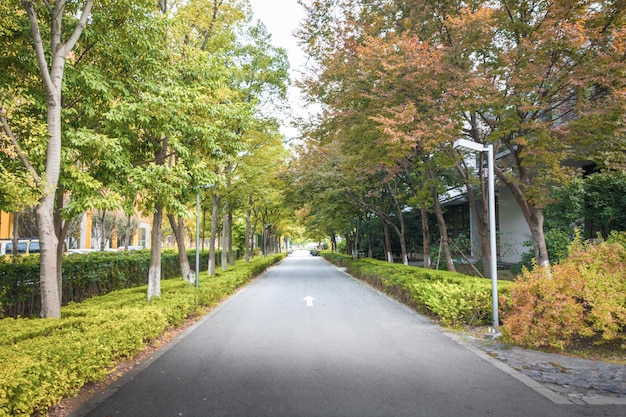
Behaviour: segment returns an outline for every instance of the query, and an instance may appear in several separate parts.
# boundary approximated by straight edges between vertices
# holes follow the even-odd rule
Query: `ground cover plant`
[[[348,272],[357,278],[365,281],[411,306],[421,312],[436,318],[443,324],[449,326],[476,325],[482,325],[490,323],[492,317],[491,280],[468,276],[460,273],[428,269],[391,263],[367,258],[354,261],[351,257],[333,252],[324,252],[323,256],[331,262],[346,267]],[[498,281],[499,291],[500,296],[507,297],[510,285],[510,281]]]
[[[91,298],[80,303],[71,303],[62,309],[63,319],[41,319],[7,318],[0,320],[0,416],[30,416],[36,413],[40,415],[64,397],[74,395],[84,384],[103,380],[118,361],[130,358],[168,329],[182,324],[187,318],[201,314],[272,264],[283,258],[283,254],[265,258],[258,258],[248,263],[241,261],[233,268],[211,277],[204,273],[200,274],[200,287],[196,289],[180,279],[162,281],[162,296],[149,302],[146,298],[146,286],[115,291],[103,296]]]

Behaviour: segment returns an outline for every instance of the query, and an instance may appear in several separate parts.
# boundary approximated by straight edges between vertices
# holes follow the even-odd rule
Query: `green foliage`
[[[626,325],[626,265],[626,248],[620,243],[601,242],[597,244],[583,243],[579,237],[571,244],[569,256],[549,269],[535,266],[532,270],[525,269],[522,277],[515,282],[511,289],[510,309],[504,317],[504,324],[501,328],[506,339],[522,346],[564,349],[578,339],[588,339],[601,342],[618,339],[626,341],[626,337],[623,332]],[[623,235],[613,234],[615,240],[626,241]]]
[[[63,278],[62,296],[64,305],[70,302],[79,302],[91,297],[106,294],[113,291],[145,285],[147,283],[150,260],[150,252],[144,251],[95,252],[85,254],[78,254],[64,257],[62,262]],[[39,279],[40,267],[38,255],[14,257],[0,257],[0,316],[21,316],[26,317],[38,315],[41,307]],[[162,278],[167,279],[178,277],[180,270],[179,260],[177,252],[167,250],[162,252],[161,262]],[[208,265],[208,252],[202,252],[200,256],[201,265]],[[191,250],[186,253],[192,266],[195,261],[195,250]]]
[[[616,171],[607,173],[595,173],[583,178],[576,179],[566,186],[554,187],[550,190],[551,198],[554,202],[547,205],[544,211],[547,229],[559,229],[571,231],[573,227],[579,227],[586,238],[595,238],[599,231],[605,239],[611,230],[626,231],[626,171]]]
[[[116,362],[132,356],[168,329],[182,324],[188,317],[198,315],[221,300],[247,281],[283,258],[283,253],[272,257],[258,258],[249,263],[239,262],[235,268],[225,272],[220,271],[216,277],[208,277],[206,273],[201,273],[200,288],[195,288],[180,280],[163,281],[161,297],[150,302],[146,300],[146,287],[120,290],[79,303],[72,303],[62,309],[63,320],[7,318],[0,321],[0,416],[29,416],[36,412],[41,414],[62,398],[73,394],[86,383],[103,380]]]
[[[545,232],[545,239],[548,252],[551,263],[555,263],[567,256],[569,246],[572,239],[572,232],[561,229],[550,229]],[[532,249],[522,254],[520,263],[515,265],[511,269],[511,273],[518,274],[522,272],[523,268],[529,269],[533,267],[535,253],[533,249]],[[532,242],[529,241],[525,242],[525,246],[532,246]]]
[[[323,252],[324,257],[334,263],[347,267],[348,271],[357,278],[362,279],[403,301],[426,313],[434,315],[445,325],[480,324],[488,324],[492,318],[491,281],[486,279],[470,277],[459,273],[444,271],[438,271],[390,263],[369,259],[362,259],[354,262],[351,257],[336,253]],[[510,282],[499,281],[499,294],[506,298]]]

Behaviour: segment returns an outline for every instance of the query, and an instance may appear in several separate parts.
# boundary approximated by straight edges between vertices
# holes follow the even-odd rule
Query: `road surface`
[[[625,416],[626,406],[590,406],[557,404],[519,381],[451,338],[426,319],[387,297],[351,278],[319,257],[313,257],[304,252],[297,252],[214,310],[182,337],[170,345],[141,372],[123,378],[110,390],[74,412],[73,416],[103,417],[110,416],[147,417],[186,416],[203,417],[222,416],[245,417],[279,416],[428,417],[483,417],[487,416],[518,417]]]

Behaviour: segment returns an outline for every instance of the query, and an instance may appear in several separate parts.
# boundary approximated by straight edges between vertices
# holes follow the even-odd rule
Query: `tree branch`
[[[16,137],[12,131],[10,127],[6,118],[6,110],[4,106],[0,102],[0,122],[2,125],[3,130],[15,148],[17,154],[20,159],[26,168],[31,174],[39,186],[41,183],[41,179],[37,172],[32,165],[29,160],[28,156],[24,153],[19,144]]]
[[[94,0],[87,0],[84,7],[79,20],[76,25],[72,34],[65,44],[64,44],[59,52],[64,58],[72,50],[80,37],[90,15]]]
[[[52,84],[43,46],[43,42],[36,14],[31,0],[22,0],[22,4],[28,16],[34,41],[34,48],[39,69],[43,79],[44,85],[47,91]],[[52,12],[49,4],[46,0],[46,5],[49,11]]]

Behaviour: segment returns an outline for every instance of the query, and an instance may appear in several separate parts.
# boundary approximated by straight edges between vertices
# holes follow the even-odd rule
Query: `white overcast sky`
[[[296,0],[250,0],[253,10],[255,20],[261,20],[272,35],[272,43],[276,46],[286,49],[288,54],[291,68],[291,77],[292,81],[298,78],[298,73],[303,70],[304,62],[304,55],[298,45],[293,33],[305,17],[305,13],[303,7],[298,4]],[[289,92],[289,99],[295,115],[302,116],[306,113],[299,105],[299,93],[295,88],[291,88]],[[292,137],[298,134],[292,129],[286,128],[282,130],[286,136]]]
[[[305,17],[304,9],[297,2],[297,0],[250,0],[253,10],[255,18],[261,20],[266,26],[272,35],[274,45],[285,48],[288,52],[293,69],[303,64],[303,55],[293,34],[294,31]]]

